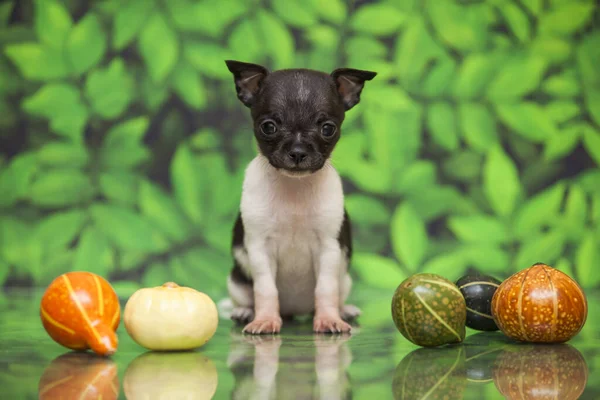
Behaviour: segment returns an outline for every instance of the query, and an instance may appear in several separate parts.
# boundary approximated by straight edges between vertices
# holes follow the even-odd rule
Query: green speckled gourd
[[[421,273],[409,277],[399,285],[394,294],[392,301],[392,316],[398,331],[407,339],[418,346],[432,347],[455,343],[460,343],[464,340],[466,332],[466,303],[462,294],[456,285],[442,276],[434,274]]]

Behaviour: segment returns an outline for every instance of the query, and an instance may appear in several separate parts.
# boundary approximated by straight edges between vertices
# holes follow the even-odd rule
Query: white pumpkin
[[[125,327],[132,339],[142,346],[150,350],[165,351],[188,350],[200,347],[207,343],[215,334],[218,324],[218,313],[216,305],[209,296],[192,288],[180,286],[172,282],[157,287],[140,289],[133,294],[126,304],[123,318]]]

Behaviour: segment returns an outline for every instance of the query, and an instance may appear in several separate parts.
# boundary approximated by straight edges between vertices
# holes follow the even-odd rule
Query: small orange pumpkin
[[[114,354],[118,346],[118,340],[115,332],[119,326],[121,313],[118,297],[110,284],[103,278],[98,275],[87,272],[69,272],[58,277],[49,285],[41,300],[40,314],[44,328],[53,340],[65,347],[75,350],[85,350],[90,349],[100,355],[106,356]]]
[[[116,400],[119,395],[119,382],[117,364],[112,360],[89,353],[66,353],[53,360],[45,370],[40,379],[38,387],[38,396],[39,400],[62,399],[79,399],[83,400],[90,399]]]

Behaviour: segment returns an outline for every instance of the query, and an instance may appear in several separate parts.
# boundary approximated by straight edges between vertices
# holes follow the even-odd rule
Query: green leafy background
[[[594,0],[387,1],[295,0],[130,0],[80,1],[43,0],[2,2],[0,10],[0,286],[45,286],[56,276],[70,270],[87,270],[106,276],[124,297],[138,288],[174,280],[212,294],[221,293],[232,262],[229,253],[232,226],[238,209],[244,168],[256,153],[248,111],[236,99],[232,78],[223,61],[230,58],[263,64],[270,68],[305,67],[328,71],[344,66],[378,71],[378,77],[366,85],[361,104],[349,112],[332,160],[344,179],[347,207],[353,219],[356,254],[351,271],[357,281],[375,288],[393,289],[408,275],[418,272],[439,273],[453,280],[472,268],[503,278],[538,261],[557,266],[589,289],[600,287],[600,12]]]

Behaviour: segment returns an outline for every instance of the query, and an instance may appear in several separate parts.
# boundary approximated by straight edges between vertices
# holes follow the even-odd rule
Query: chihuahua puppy
[[[314,313],[313,328],[314,332],[349,332],[352,327],[347,323],[361,312],[354,306],[344,304],[353,285],[347,269],[352,253],[350,218],[345,210],[342,183],[339,175],[330,163],[330,156],[341,134],[341,127],[346,112],[359,103],[364,83],[376,76],[375,72],[344,68],[335,70],[331,74],[305,69],[290,69],[271,72],[259,65],[229,60],[225,62],[233,77],[238,98],[250,110],[260,154],[246,168],[239,213],[233,231],[232,249],[234,266],[227,283],[232,306],[231,318],[246,325],[243,331],[250,334],[279,333],[283,318]]]

